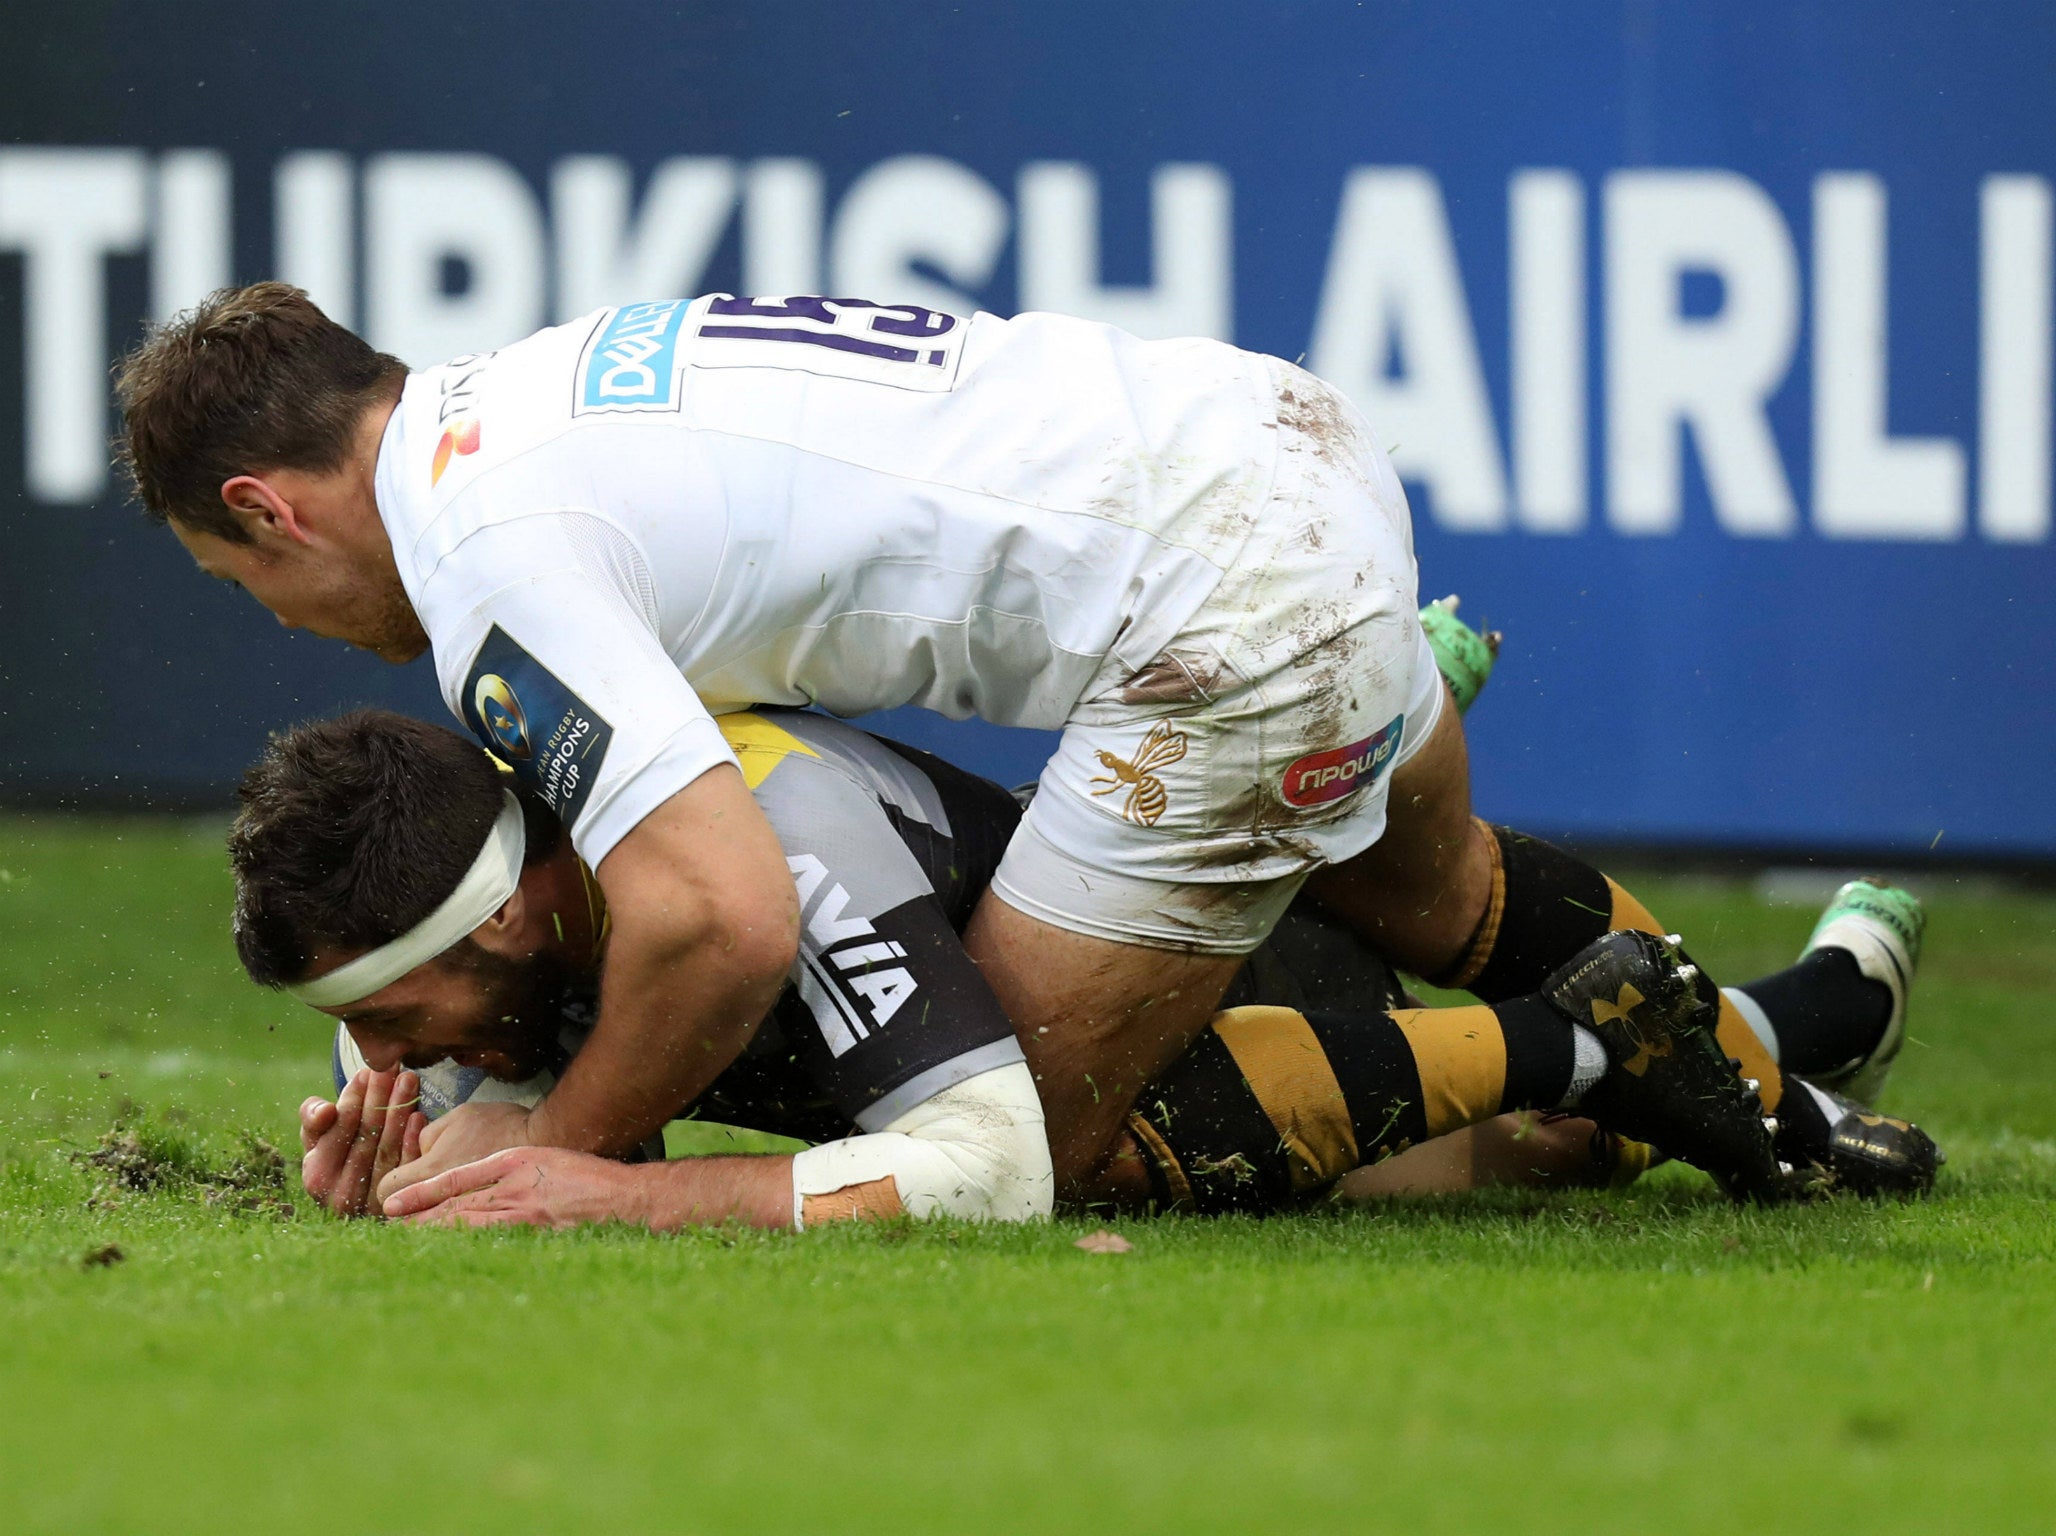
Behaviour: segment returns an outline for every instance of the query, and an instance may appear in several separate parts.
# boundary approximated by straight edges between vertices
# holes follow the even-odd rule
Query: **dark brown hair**
[[[279,732],[245,774],[227,847],[235,885],[234,937],[239,957],[254,982],[275,988],[304,978],[319,946],[365,950],[385,943],[419,923],[449,896],[476,858],[503,804],[500,790],[516,786],[477,745],[455,732],[388,711],[365,710]],[[519,790],[526,818],[529,864],[554,853],[563,835],[559,822],[539,800]]]
[[[151,331],[119,366],[116,386],[125,424],[117,451],[148,516],[236,543],[248,537],[219,496],[222,483],[236,476],[286,468],[324,474],[344,464],[366,409],[398,396],[408,370],[401,360],[379,351],[325,315],[300,288],[270,281],[218,292]]]

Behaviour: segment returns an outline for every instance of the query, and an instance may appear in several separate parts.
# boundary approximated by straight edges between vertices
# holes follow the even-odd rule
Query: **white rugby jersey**
[[[430,637],[444,699],[484,743],[541,788],[594,866],[646,813],[730,754],[710,716],[756,704],[814,704],[847,716],[908,703],[1005,724],[1058,727],[1108,657],[1139,670],[1205,599],[1242,546],[1271,487],[1276,408],[1263,359],[1210,340],[1144,342],[1109,327],[1052,315],[961,317],[822,297],[753,300],[716,296],[607,309],[500,349],[412,374],[381,445],[375,494],[405,588]]]

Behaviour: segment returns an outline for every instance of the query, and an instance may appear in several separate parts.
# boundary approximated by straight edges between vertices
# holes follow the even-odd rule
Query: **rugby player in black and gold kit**
[[[932,757],[812,713],[762,710],[723,717],[723,729],[785,850],[803,899],[801,951],[791,982],[741,1058],[679,1114],[781,1134],[813,1145],[796,1159],[722,1158],[630,1166],[553,1149],[507,1151],[402,1192],[388,1213],[462,1220],[758,1220],[773,1225],[904,1211],[1012,1219],[1047,1211],[1047,1164],[1019,1151],[1033,1128],[974,1104],[909,1133],[908,1123],[1022,1058],[1007,1021],[956,940],[1021,813],[1009,792]],[[1634,1177],[1658,1145],[1689,1160],[1724,1129],[1695,1111],[1731,1065],[1714,1043],[1696,973],[1662,939],[1630,930],[1596,933],[1581,955],[1530,991],[1465,1008],[1414,1007],[1389,967],[1305,899],[1239,975],[1220,1013],[1181,1059],[1133,1097],[1126,1140],[1087,1197],[1112,1208],[1267,1212],[1319,1197],[1359,1168],[1358,1184],[1449,1188],[1487,1165],[1501,1176],[1595,1183]],[[452,733],[392,715],[365,713],[283,734],[249,775],[233,845],[239,892],[238,946],[253,978],[289,984],[328,954],[383,943],[443,896],[502,787],[478,748]],[[524,888],[560,865],[545,941],[525,956],[459,947],[422,965],[419,976],[450,972],[442,991],[338,1009],[334,1100],[303,1106],[309,1189],[339,1212],[367,1209],[377,1180],[456,1103],[539,1097],[578,1046],[593,1014],[607,925],[597,890],[546,813],[524,798]],[[1847,950],[1827,947],[1727,1004],[1763,1012],[1790,1070],[1828,1073],[1883,1035],[1888,1011]],[[1912,1193],[1933,1180],[1931,1144],[1904,1123],[1841,1115],[1855,1123],[1803,1172],[1815,1182]],[[337,896],[404,862],[446,871],[370,918]],[[1422,1145],[1512,1113],[1559,1117],[1519,1138],[1482,1130],[1462,1171]],[[914,1140],[933,1167],[894,1166],[889,1153]]]

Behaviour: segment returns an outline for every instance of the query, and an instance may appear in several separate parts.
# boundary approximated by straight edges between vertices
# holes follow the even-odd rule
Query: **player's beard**
[[[490,1076],[503,1081],[522,1082],[542,1071],[559,1068],[566,1049],[560,1039],[567,1028],[581,1028],[589,1013],[593,987],[589,976],[551,955],[539,954],[520,961],[493,953],[468,939],[446,957],[475,978],[482,994],[481,1023],[465,1043],[468,1049],[491,1054],[481,1065]]]

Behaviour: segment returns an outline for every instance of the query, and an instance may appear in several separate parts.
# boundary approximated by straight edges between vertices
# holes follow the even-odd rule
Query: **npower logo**
[[[1303,756],[1289,766],[1282,778],[1282,797],[1295,808],[1307,808],[1345,798],[1377,780],[1397,751],[1404,728],[1404,716],[1399,716],[1371,736],[1357,742]]]
[[[136,316],[109,316],[107,257],[147,252],[151,312],[165,317],[237,273],[273,272],[306,288],[334,315],[417,367],[500,345],[547,323],[638,300],[674,300],[716,287],[757,294],[840,292],[960,314],[975,308],[1063,310],[1153,336],[1236,336],[1236,262],[1246,291],[1306,291],[1302,327],[1262,340],[1349,392],[1418,491],[1417,514],[1450,531],[1665,536],[1679,532],[1693,460],[1717,529],[1736,538],[2045,543],[2051,535],[2052,187],[2044,175],[1964,171],[1969,217],[1895,205],[1884,177],[1864,170],[1823,170],[1787,204],[1732,169],[1509,167],[1503,200],[1462,206],[1463,254],[1440,179],[1420,165],[1352,165],[1308,208],[1304,237],[1326,244],[1316,283],[1278,279],[1264,266],[1280,232],[1236,228],[1236,187],[1222,166],[1173,161],[1150,173],[1142,250],[1104,249],[1099,173],[1081,162],[1026,161],[1002,183],[938,155],[904,154],[869,165],[832,196],[822,168],[808,159],[677,156],[639,180],[627,159],[580,153],[555,160],[538,181],[488,153],[285,154],[259,187],[237,182],[222,151],[0,146],[0,252],[23,257],[26,490],[45,503],[89,503],[110,493],[107,363],[134,336]],[[1970,316],[1939,356],[1895,370],[1887,276],[1895,226],[1961,278],[1931,311]],[[588,380],[591,408],[662,409],[667,313],[656,307],[620,322]],[[1973,407],[1893,400],[1894,379],[1972,378]],[[237,199],[269,200],[270,249],[235,252]],[[1505,273],[1505,320],[1486,327],[1465,267]],[[1791,383],[1809,396],[1778,419],[1771,407]],[[1147,273],[1142,283],[1103,282],[1103,269]],[[1710,306],[1686,303],[1693,283],[1718,293]],[[457,292],[444,279],[453,261],[468,275]],[[709,270],[728,249],[740,272]]]

